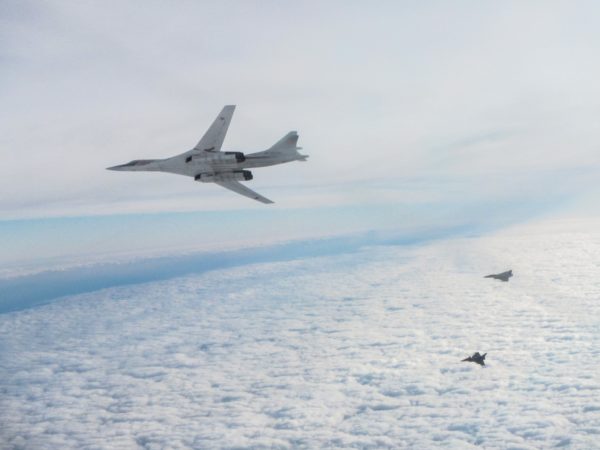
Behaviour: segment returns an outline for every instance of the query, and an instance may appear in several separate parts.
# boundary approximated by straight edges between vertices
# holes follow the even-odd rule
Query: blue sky
[[[451,229],[459,225],[498,227],[546,214],[594,214],[597,210],[598,146],[600,130],[600,64],[597,60],[600,32],[593,19],[600,11],[596,2],[381,2],[375,9],[358,2],[297,3],[261,2],[180,2],[175,6],[157,2],[87,2],[83,3],[8,1],[0,5],[0,158],[0,242],[3,248],[0,265],[41,264],[48,258],[88,258],[99,255],[239,245],[374,230]],[[199,185],[186,178],[162,174],[114,173],[103,168],[138,158],[161,158],[185,151],[195,144],[222,106],[231,103],[239,105],[223,148],[244,151],[265,149],[290,130],[297,130],[309,161],[256,170],[251,187],[277,202],[267,207],[213,186]]]

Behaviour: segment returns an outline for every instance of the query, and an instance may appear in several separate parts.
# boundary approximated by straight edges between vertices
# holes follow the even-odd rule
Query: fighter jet
[[[509,278],[513,276],[512,270],[510,270],[505,272],[497,274],[491,274],[484,277],[485,278],[492,278],[500,280],[504,282],[508,282]]]
[[[306,161],[308,155],[303,155],[298,152],[301,148],[297,147],[298,135],[296,131],[292,131],[287,134],[267,150],[248,154],[236,151],[221,152],[221,148],[235,109],[235,105],[226,105],[202,138],[194,148],[184,153],[165,159],[152,159],[134,160],[128,163],[107,168],[108,170],[123,171],[154,171],[165,172],[193,177],[195,181],[203,183],[214,183],[242,195],[266,204],[274,202],[243,185],[239,181],[249,181],[253,179],[253,175],[249,168],[255,168],[281,164],[293,161]]]
[[[473,355],[462,360],[462,362],[468,361],[469,362],[474,362],[482,366],[485,366],[485,361],[484,361],[487,354],[487,353],[482,354],[481,356],[479,352],[477,352],[473,354]]]

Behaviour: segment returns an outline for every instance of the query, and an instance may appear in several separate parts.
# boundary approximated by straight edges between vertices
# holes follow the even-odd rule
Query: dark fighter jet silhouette
[[[479,352],[477,352],[472,355],[462,360],[462,362],[474,362],[482,366],[485,366],[485,361],[484,361],[487,354],[488,353],[484,353],[482,356]]]
[[[492,278],[500,280],[504,282],[508,282],[509,278],[513,276],[512,270],[508,270],[508,271],[502,273],[496,274],[491,274],[484,277],[485,278]]]

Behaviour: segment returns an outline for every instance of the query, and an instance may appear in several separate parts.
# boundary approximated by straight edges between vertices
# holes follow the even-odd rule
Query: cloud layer
[[[595,255],[600,251],[599,233],[532,229],[489,238],[451,240],[418,247],[370,247],[354,253],[294,261],[253,265],[167,281],[111,289],[61,300],[46,306],[0,316],[0,424],[0,446],[11,448],[333,448],[553,448],[593,449],[600,429],[600,384],[598,380],[598,285]],[[509,284],[483,279],[482,275],[511,267],[516,275]],[[473,351],[489,352],[486,369],[459,361]]]

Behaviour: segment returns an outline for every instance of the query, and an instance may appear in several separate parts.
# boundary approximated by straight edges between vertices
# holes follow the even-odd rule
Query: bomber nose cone
[[[117,165],[115,166],[114,166],[106,168],[106,170],[109,170],[118,171],[122,170],[123,166],[124,165]]]

